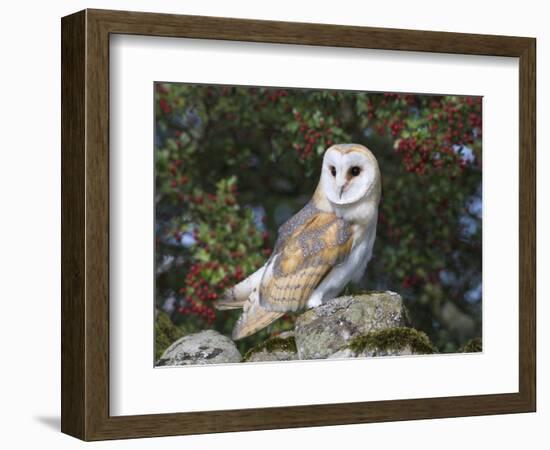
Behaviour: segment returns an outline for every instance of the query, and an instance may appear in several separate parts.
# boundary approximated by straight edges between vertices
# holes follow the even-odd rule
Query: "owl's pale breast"
[[[333,268],[314,291],[308,300],[307,304],[309,308],[318,306],[325,301],[335,297],[343,290],[350,281],[357,281],[363,276],[366,266],[372,255],[372,250],[376,232],[376,224],[374,221],[374,226],[367,227],[353,226],[354,240],[352,249],[347,258]]]

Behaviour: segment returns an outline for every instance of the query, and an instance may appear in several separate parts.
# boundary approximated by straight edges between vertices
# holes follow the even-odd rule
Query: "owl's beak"
[[[341,198],[343,194],[345,189],[345,185],[341,187],[339,193],[339,197],[341,200]]]

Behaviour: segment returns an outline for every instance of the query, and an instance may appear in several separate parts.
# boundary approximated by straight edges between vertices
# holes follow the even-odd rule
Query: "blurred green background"
[[[309,200],[317,184],[324,150],[334,143],[358,142],[372,149],[381,168],[383,192],[373,257],[360,284],[346,288],[346,293],[390,289],[403,295],[414,327],[426,332],[440,352],[457,352],[472,338],[481,337],[482,283],[481,274],[482,162],[482,98],[318,90],[192,85],[177,83],[155,83],[155,135],[156,357],[177,337],[211,327],[229,336],[240,311],[216,311],[211,304],[222,292],[261,266],[270,254],[279,227]],[[242,353],[270,336],[293,327],[294,315],[288,314],[264,331],[238,342]]]

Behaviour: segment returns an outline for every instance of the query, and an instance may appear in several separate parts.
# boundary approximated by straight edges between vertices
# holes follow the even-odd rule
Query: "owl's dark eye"
[[[330,166],[330,171],[333,177],[337,176],[336,175],[336,170],[334,166]]]
[[[361,171],[360,167],[356,166],[355,166],[350,169],[350,174],[354,177],[355,177],[359,175]]]

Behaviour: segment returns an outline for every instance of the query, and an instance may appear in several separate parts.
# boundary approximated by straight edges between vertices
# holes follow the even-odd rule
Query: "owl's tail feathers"
[[[221,298],[213,303],[214,307],[219,310],[226,310],[239,309],[243,307],[247,299],[238,299],[235,294],[235,287],[230,289],[226,290]]]
[[[251,335],[266,327],[276,320],[283,316],[284,312],[277,312],[269,311],[260,306],[258,301],[251,294],[251,298],[245,302],[242,313],[234,327],[232,335],[232,340],[238,340]]]
[[[227,310],[243,308],[249,297],[254,296],[254,291],[260,284],[265,267],[265,265],[245,279],[231,288],[225,291],[221,298],[213,304],[215,308],[221,310]]]

